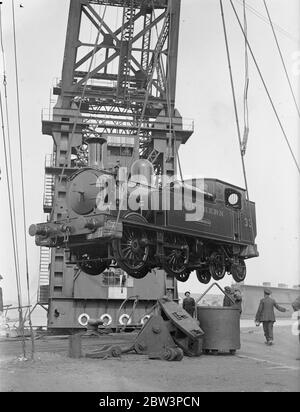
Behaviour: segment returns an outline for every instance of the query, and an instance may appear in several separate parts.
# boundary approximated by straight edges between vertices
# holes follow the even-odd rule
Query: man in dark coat
[[[273,327],[275,320],[276,322],[274,311],[274,306],[278,310],[282,312],[286,312],[286,309],[278,305],[274,299],[270,297],[271,293],[270,289],[264,289],[264,298],[260,302],[258,310],[256,314],[255,320],[257,327],[262,321],[263,325],[264,333],[266,340],[265,344],[272,345],[273,343]]]
[[[188,292],[185,292],[185,297],[183,300],[183,309],[187,312],[193,317],[194,316],[195,308],[195,300],[191,297],[190,296],[190,292],[186,291]]]

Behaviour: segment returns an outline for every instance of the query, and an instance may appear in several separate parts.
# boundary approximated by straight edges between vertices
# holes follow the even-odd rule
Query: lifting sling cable
[[[154,51],[153,62],[153,66],[149,77],[144,100],[143,105],[142,111],[140,117],[139,123],[137,127],[136,135],[137,137],[135,147],[135,152],[133,156],[133,160],[139,153],[139,138],[141,130],[145,115],[146,110],[153,81],[154,74],[158,64],[159,64],[160,53],[161,51],[159,47],[162,38],[164,33],[164,29],[167,23],[169,16],[169,7],[170,9],[169,2],[166,11],[165,19],[164,19],[160,35],[158,37],[157,44]],[[115,229],[119,222],[121,209],[122,209],[123,203],[126,199],[123,195],[117,216],[117,218],[115,222],[114,227]],[[154,4],[152,1],[153,9],[154,11]]]
[[[18,252],[19,248],[16,227],[16,221],[15,200],[14,193],[15,193],[13,180],[10,135],[8,108],[7,87],[5,52],[3,42],[2,17],[0,5],[0,24],[1,46],[4,73],[3,74],[3,81],[5,97],[6,124],[7,132],[7,145],[6,142],[6,136],[5,131],[2,98],[1,99],[1,109],[2,125],[4,148],[6,164],[7,179],[8,189],[12,236],[14,257],[16,276],[16,281],[18,301],[19,322],[19,326],[22,336],[22,345],[24,357],[26,356],[25,338],[24,334],[23,323],[22,296],[20,277],[20,271],[19,256]],[[10,173],[8,175],[8,168]]]
[[[291,83],[290,79],[281,49],[279,43],[274,27],[269,10],[267,5],[266,0],[263,0],[264,5],[267,13],[270,24],[273,34],[276,44],[280,57],[284,70],[288,83],[292,96],[298,115],[299,119],[300,117],[300,111],[295,94]]]
[[[159,46],[163,37],[165,27],[167,23],[169,14],[169,3],[166,12],[166,14],[161,31],[154,53],[153,66],[149,77],[144,101],[140,119],[139,125],[138,125],[136,134],[137,136],[137,140],[136,149],[135,147],[136,155],[139,148],[139,137],[144,119],[146,110],[153,81],[155,70],[159,64],[159,60],[161,51]]]
[[[274,29],[283,35],[290,40],[298,44],[299,45],[300,43],[300,39],[296,37],[279,25],[274,23],[273,22]],[[269,25],[269,22],[267,18],[256,9],[255,8],[251,6],[246,2],[245,5],[246,7],[250,12],[261,20],[268,25]],[[237,2],[241,5],[243,5],[243,0],[237,0]]]
[[[246,36],[240,20],[232,0],[230,0],[231,5],[239,25],[243,35],[246,41],[248,49],[249,50],[260,77],[265,90],[273,110],[281,130],[285,141],[289,149],[290,153],[297,168],[299,175],[300,173],[300,167],[298,163],[295,155],[291,146],[287,135],[283,126],[272,98],[261,71],[252,49]]]
[[[240,149],[240,153],[244,180],[246,192],[247,206],[250,219],[250,226],[252,238],[253,243],[255,239],[254,232],[252,215],[250,206],[250,202],[248,186],[247,176],[246,172],[245,161],[242,151],[242,144],[240,127],[238,114],[237,103],[234,85],[230,54],[227,33],[225,18],[223,6],[223,2],[224,1],[220,0],[220,5],[222,20],[224,34],[226,49],[227,58],[229,70],[231,87],[234,106],[235,117],[237,130],[238,141]]]
[[[249,135],[249,115],[248,102],[249,78],[249,69],[248,54],[248,50],[246,40],[245,42],[245,75],[244,94],[243,98],[244,104],[244,132],[242,144],[241,149],[243,157],[244,155],[245,157],[246,152]],[[243,8],[244,24],[244,28],[246,36],[248,35],[248,29],[246,9],[246,4],[245,0],[243,0]]]
[[[71,134],[69,146],[65,161],[61,172],[59,180],[59,184],[61,184],[65,170],[68,165],[68,159],[71,154],[72,147],[72,143],[74,139],[75,132],[81,112],[81,109],[86,90],[91,73],[94,60],[96,52],[98,48],[98,44],[103,24],[103,21],[105,17],[107,6],[108,5],[105,5],[100,24],[98,30],[93,50],[89,67],[86,78],[85,84],[81,95],[79,104],[76,117],[75,118]]]
[[[174,139],[174,142],[169,142],[174,145],[174,152],[175,156],[174,163],[178,162],[179,171],[182,185],[184,181],[179,151],[177,146],[176,133],[173,129],[173,116],[172,112],[171,93],[171,86],[170,82],[171,82],[169,69],[170,71],[170,63],[169,65],[170,57],[170,47],[168,47],[168,59],[167,68],[168,72],[167,79],[168,79],[167,86],[167,100],[169,116],[170,133],[171,133]],[[172,14],[170,14],[170,25],[169,30],[171,34],[172,31]],[[174,109],[175,111],[175,106]]]
[[[168,57],[167,70],[168,70],[166,86],[166,98],[168,111],[169,123],[169,129],[174,138],[174,142],[175,162],[177,161],[178,163],[180,174],[181,182],[183,182],[183,176],[181,164],[177,147],[176,140],[176,136],[174,131],[173,130],[173,117],[171,111],[171,102],[170,89],[171,91],[170,84],[169,65],[170,53],[170,49],[168,46]],[[169,32],[171,32],[172,22],[172,15],[170,12],[169,21]],[[169,156],[172,149],[171,150],[172,141],[169,141],[169,146],[168,148],[169,152]],[[157,35],[158,37],[158,31],[157,26],[156,24],[156,29]],[[152,1],[152,6],[154,10],[154,4],[153,0]],[[168,11],[169,9],[169,4],[168,6]]]
[[[160,66],[161,73],[162,77],[163,82],[164,80],[165,86],[166,98],[168,111],[169,121],[169,130],[171,134],[172,132],[172,119],[170,109],[170,100],[168,89],[169,91],[169,83],[167,80],[167,76],[164,70],[162,58],[160,55],[158,63],[158,67]],[[167,156],[170,156],[171,150],[171,139],[169,139],[168,146],[168,151]],[[154,16],[154,20],[156,20],[155,9],[154,1],[152,0],[151,0]],[[159,39],[159,35],[157,23],[156,22],[155,27],[157,38],[158,39]],[[169,21],[169,31],[170,33],[171,24],[171,20],[172,16],[170,14]],[[169,49],[168,51],[168,61],[169,59]],[[167,71],[168,69],[168,64],[167,66]]]
[[[163,64],[161,56],[160,55],[160,60],[159,64],[161,64],[163,78],[165,82],[166,92],[166,97],[168,109],[169,117],[169,124],[170,132],[172,129],[172,118],[170,110],[171,103],[170,102],[170,92],[169,94],[170,86],[170,79],[168,75],[168,77],[169,81],[167,83],[166,79],[166,75],[163,69]],[[172,22],[172,15],[170,15],[169,20],[169,32],[171,32]],[[154,14],[154,18],[156,21],[154,1],[153,0],[151,1],[152,5]],[[157,24],[156,22],[155,26],[157,37],[158,39],[159,37]],[[169,46],[168,49],[168,61],[169,59],[170,53]],[[169,74],[169,65],[167,62],[167,70]]]
[[[17,50],[16,28],[15,15],[15,5],[14,0],[11,3],[12,7],[13,29],[14,51],[15,75],[16,86],[17,108],[18,130],[19,149],[20,155],[21,188],[22,197],[23,219],[24,242],[25,252],[25,268],[26,272],[27,292],[27,297],[28,305],[31,305],[30,299],[29,278],[28,248],[27,240],[26,221],[25,193],[24,177],[23,154],[21,124],[20,104],[19,85],[18,67]],[[32,349],[31,354],[31,358],[34,359],[34,338],[30,312],[28,317],[30,330]]]
[[[246,172],[245,163],[242,154],[242,143],[240,127],[238,114],[237,103],[234,85],[231,61],[229,48],[225,18],[223,6],[223,2],[224,1],[220,0],[220,4],[222,20],[223,27],[226,46],[226,50],[229,69],[230,79],[234,106],[235,118],[236,122],[238,139],[241,156],[244,177],[247,196],[247,200],[249,200],[248,192],[248,188]]]
[[[21,332],[22,340],[22,345],[23,355],[26,359],[26,348],[24,330],[23,316],[22,307],[21,286],[20,279],[19,262],[17,241],[14,216],[13,209],[14,199],[13,201],[14,196],[12,192],[10,181],[8,152],[6,141],[4,118],[3,108],[2,101],[2,94],[0,89],[0,98],[1,124],[3,140],[4,147],[5,163],[8,191],[8,195],[10,214],[10,218],[11,232],[13,245],[14,263],[16,276],[17,294],[18,301],[19,323],[19,327]]]
[[[16,242],[16,249],[18,253],[18,246],[17,239],[16,224],[15,201],[14,194],[15,192],[14,187],[14,183],[12,169],[11,143],[10,130],[8,103],[7,86],[6,65],[5,52],[3,42],[2,24],[2,20],[1,7],[0,8],[0,26],[1,46],[3,65],[3,76],[4,96],[5,102],[6,122],[7,138],[8,160],[10,175],[10,182],[11,190],[12,206],[13,214],[14,230]],[[19,258],[17,254],[18,267],[19,269]]]
[[[112,227],[112,231],[114,231],[119,223],[121,215],[121,211],[123,208],[124,204],[127,200],[126,193],[127,193],[125,188],[124,190],[124,182],[122,182],[119,189],[119,193],[120,199],[117,216]],[[121,30],[121,39],[123,38],[123,34],[125,29],[125,17],[126,3],[123,7],[123,14]],[[127,169],[130,163],[134,163],[129,160],[127,161],[126,162],[126,167]],[[134,150],[138,150],[136,148],[139,144],[139,142],[136,142]],[[118,21],[118,6],[117,9],[117,17],[116,24]],[[142,118],[140,120],[140,124],[139,129],[141,128]],[[133,4],[132,0],[131,1],[131,10],[133,6]],[[133,155],[133,160],[134,158],[134,153]],[[138,132],[137,137],[139,134]],[[126,183],[125,186],[126,188]]]
[[[20,270],[18,250],[19,250],[18,243],[16,228],[16,222],[15,199],[14,194],[15,192],[14,187],[14,183],[12,169],[11,143],[10,130],[8,103],[7,87],[6,64],[4,45],[3,42],[2,21],[1,6],[0,9],[0,36],[3,65],[3,81],[4,91],[5,105],[6,119],[7,141],[7,149],[9,170],[10,174],[9,176],[8,185],[11,189],[10,192],[12,208],[13,217],[14,239],[16,243],[16,249],[17,267],[18,271],[17,280],[20,279]],[[4,121],[3,119],[3,131],[4,133]],[[3,138],[6,136],[3,133]],[[20,283],[16,284],[19,285]]]

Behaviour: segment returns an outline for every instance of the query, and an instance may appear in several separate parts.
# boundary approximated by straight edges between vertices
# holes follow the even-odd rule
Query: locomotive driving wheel
[[[149,248],[147,236],[145,232],[140,230],[140,229],[128,226],[124,226],[123,236],[122,239],[117,239],[112,242],[112,246],[115,259],[119,267],[133,277],[137,278],[141,278],[145,277],[149,270],[147,264],[149,253]]]
[[[176,280],[180,281],[181,282],[186,282],[188,280],[191,273],[191,270],[187,269],[185,271],[179,274],[175,275]]]
[[[140,271],[130,273],[130,276],[136,279],[142,279],[142,278],[146,277],[146,276],[150,271],[151,273],[151,268],[150,268],[146,266],[144,268],[139,270]]]
[[[213,279],[217,281],[222,279],[225,275],[226,271],[225,263],[225,259],[223,254],[219,252],[213,252],[210,257],[209,270],[210,273]]]
[[[238,259],[238,261],[233,263],[232,263],[231,267],[230,272],[234,280],[238,283],[244,281],[244,280],[246,276],[246,265],[244,260],[242,259]]]
[[[200,283],[207,284],[209,283],[211,279],[211,275],[208,268],[206,269],[200,269],[196,270],[196,274],[197,278]]]
[[[87,253],[76,257],[78,258],[77,259],[77,266],[85,273],[92,276],[96,276],[99,275],[108,268],[111,262],[109,261],[103,261],[102,259],[96,258],[91,255]]]
[[[189,248],[185,238],[178,236],[170,236],[167,240],[167,244],[164,248],[164,257],[162,265],[163,269],[171,276],[175,276],[177,280],[186,281],[182,279],[188,279],[189,274],[186,267],[188,263],[189,259]]]

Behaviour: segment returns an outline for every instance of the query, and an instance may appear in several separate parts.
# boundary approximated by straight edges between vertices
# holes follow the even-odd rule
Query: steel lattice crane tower
[[[187,141],[193,131],[193,124],[184,121],[175,107],[175,99],[180,11],[180,0],[70,0],[70,6],[61,81],[53,88],[57,101],[50,118],[43,117],[43,133],[52,136],[54,143],[53,155],[46,160],[44,210],[53,222],[66,215],[66,194],[68,177],[78,169],[87,165],[88,143],[93,138],[103,137],[103,167],[108,170],[123,166],[129,167],[138,157],[151,160],[157,174],[176,175],[176,159],[179,146]],[[98,319],[102,313],[109,314],[116,322],[117,310],[124,298],[140,295],[136,309],[140,314],[170,287],[177,298],[176,281],[153,273],[142,280],[124,279],[124,274],[115,272],[113,277],[104,273],[103,276],[91,277],[81,273],[69,262],[63,250],[41,248],[39,302],[49,304],[48,328],[70,328],[79,327],[78,319],[83,313]]]

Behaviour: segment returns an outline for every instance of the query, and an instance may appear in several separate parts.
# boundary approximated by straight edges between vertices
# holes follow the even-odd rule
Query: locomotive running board
[[[86,237],[87,240],[91,240],[103,238],[114,239],[121,239],[123,234],[123,225],[121,222],[117,222],[112,220],[107,220],[104,224],[104,226],[102,227],[97,228],[95,232],[88,234]]]

